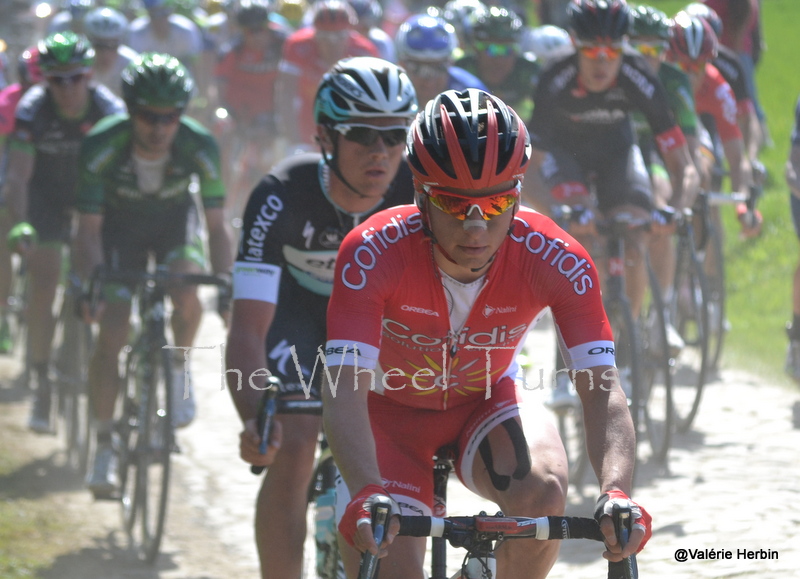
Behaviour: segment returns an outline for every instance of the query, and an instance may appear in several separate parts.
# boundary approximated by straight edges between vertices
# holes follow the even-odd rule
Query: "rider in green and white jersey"
[[[211,267],[216,274],[230,273],[232,252],[223,217],[224,189],[221,181],[218,148],[212,135],[195,121],[182,115],[195,88],[187,69],[175,58],[165,54],[145,53],[128,66],[122,74],[122,90],[130,114],[107,118],[88,135],[81,149],[77,208],[80,213],[77,243],[79,272],[86,278],[99,265],[122,270],[145,270],[150,256],[176,273],[198,273],[206,267],[202,243],[202,223],[193,191],[198,188],[208,232]],[[113,412],[120,385],[117,360],[120,349],[127,343],[131,295],[128,287],[118,286],[105,291],[105,300],[97,313],[85,311],[85,318],[100,318],[100,336],[90,367],[90,388],[97,431],[97,455],[87,483],[95,496],[106,497],[116,491],[116,459],[112,445]],[[169,291],[174,308],[171,320],[175,347],[192,347],[203,310],[194,286],[183,286]],[[173,367],[174,409],[173,419],[177,427],[185,426],[194,418],[195,404],[184,366],[184,351],[177,349]]]

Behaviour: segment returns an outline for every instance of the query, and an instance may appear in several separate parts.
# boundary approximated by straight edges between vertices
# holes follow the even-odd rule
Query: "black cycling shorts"
[[[202,239],[202,225],[197,207],[193,199],[189,198],[185,201],[171,206],[167,206],[164,210],[143,216],[130,215],[124,212],[106,213],[104,217],[102,237],[105,263],[107,267],[117,270],[146,270],[149,257],[152,253],[158,264],[168,264],[179,259],[183,259],[194,262],[204,268],[205,262]]]
[[[597,208],[603,213],[622,205],[631,204],[649,211],[653,210],[652,192],[650,179],[639,147],[635,144],[625,151],[599,151],[590,157],[581,157],[562,149],[555,148],[547,154],[541,170],[543,180],[550,192],[561,184],[579,182],[585,184],[589,190],[589,176],[593,174],[597,199]]]
[[[73,212],[69,203],[62,199],[52,196],[48,197],[33,191],[28,195],[28,222],[33,226],[37,233],[38,242],[43,244],[60,243],[69,243],[72,237],[73,223]]]
[[[298,296],[281,299],[288,284],[282,283],[278,306],[267,339],[266,348],[267,362],[270,372],[282,381],[283,386],[279,396],[298,395],[305,398],[308,390],[308,399],[319,400],[321,396],[321,385],[325,376],[320,349],[323,353],[326,342],[326,314],[327,300],[321,300],[317,295],[307,301]],[[328,369],[334,381],[340,368],[336,366]],[[291,275],[285,269],[283,275]]]

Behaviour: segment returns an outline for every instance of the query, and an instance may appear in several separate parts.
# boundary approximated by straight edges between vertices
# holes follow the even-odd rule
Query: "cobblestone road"
[[[635,497],[654,517],[654,537],[640,557],[641,576],[646,579],[757,577],[768,579],[800,578],[800,430],[791,429],[791,406],[798,393],[736,371],[724,370],[721,379],[707,387],[695,428],[687,435],[678,437],[667,472],[645,465],[639,474]],[[224,333],[216,316],[206,315],[197,344],[209,349],[194,351],[192,363],[199,410],[199,419],[178,435],[183,452],[177,456],[164,550],[159,566],[150,569],[120,552],[118,506],[106,503],[92,503],[80,486],[66,499],[82,505],[106,526],[96,529],[89,548],[61,559],[43,577],[50,579],[253,579],[258,576],[252,533],[253,507],[259,481],[238,458],[239,421],[221,381]],[[601,546],[577,540],[565,542],[551,578],[605,578],[605,562],[600,558]],[[450,512],[455,515],[495,510],[455,483],[450,485]],[[583,497],[570,487],[568,514],[591,516],[597,490],[586,486]],[[546,326],[530,334],[540,361],[553,360],[552,330]],[[16,429],[22,437],[27,408],[19,403],[5,407],[19,413]],[[730,559],[692,559],[689,554],[698,550],[724,556],[730,551]],[[767,560],[741,558],[740,549],[773,556]],[[534,374],[542,369],[547,377],[551,368],[534,362]],[[686,550],[688,562],[675,561],[679,549]],[[83,560],[80,573],[70,567],[72,560]],[[452,563],[456,565],[463,554],[451,549]],[[543,393],[535,390],[527,394],[534,399]]]

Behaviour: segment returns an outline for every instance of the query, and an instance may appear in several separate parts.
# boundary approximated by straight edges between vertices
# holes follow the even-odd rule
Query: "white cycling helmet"
[[[403,69],[392,63],[382,59],[373,57],[354,57],[340,60],[323,76],[316,93],[314,114],[316,123],[331,126],[341,123],[346,123],[354,117],[366,118],[383,117],[406,117],[409,122],[415,117],[418,108],[416,94],[413,84]]]
[[[574,48],[569,33],[564,29],[551,25],[545,25],[531,29],[527,35],[523,38],[523,51],[534,53],[537,58],[544,67],[551,62],[566,57],[574,52]]]
[[[91,39],[115,41],[121,41],[124,37],[127,31],[128,25],[128,20],[122,13],[112,8],[106,7],[97,8],[88,13],[84,21],[84,25],[87,36]]]

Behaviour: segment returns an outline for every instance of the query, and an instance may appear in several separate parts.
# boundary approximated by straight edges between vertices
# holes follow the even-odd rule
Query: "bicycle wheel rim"
[[[687,248],[679,254],[672,298],[669,305],[670,319],[683,340],[684,346],[678,356],[674,359],[672,382],[673,410],[677,431],[683,433],[688,431],[698,411],[702,392],[706,379],[708,364],[708,315],[706,282],[702,264]]]
[[[650,445],[653,460],[662,464],[666,463],[671,441],[671,434],[674,427],[673,420],[672,383],[671,362],[668,341],[666,312],[658,281],[648,262],[649,286],[645,304],[640,319],[643,359],[642,378],[642,396],[638,399],[640,420]]]
[[[641,351],[638,333],[628,301],[624,298],[611,300],[605,304],[606,310],[614,337],[616,366],[619,374],[621,387],[628,398],[635,432],[639,432],[641,416],[634,410],[640,407],[642,384]]]
[[[150,352],[149,395],[143,397],[142,409],[147,408],[141,415],[140,438],[137,450],[137,471],[136,482],[139,501],[138,508],[140,531],[140,548],[143,558],[150,563],[154,562],[159,553],[165,524],[168,501],[171,454],[173,444],[172,415],[171,369],[168,351],[159,349]]]
[[[708,297],[708,338],[709,342],[708,349],[708,370],[712,371],[718,368],[722,352],[726,330],[726,312],[725,304],[726,298],[724,256],[721,238],[716,227],[712,230],[708,253],[713,255],[715,262],[713,275],[706,273]]]
[[[561,408],[556,412],[558,432],[563,444],[567,458],[569,482],[580,492],[583,486],[588,458],[586,448],[582,409],[579,405],[573,407]]]

